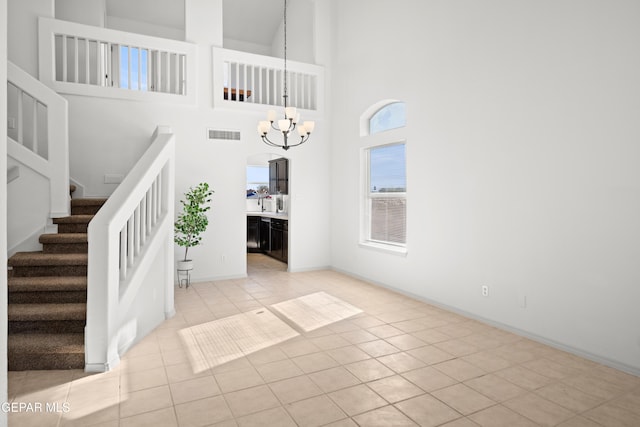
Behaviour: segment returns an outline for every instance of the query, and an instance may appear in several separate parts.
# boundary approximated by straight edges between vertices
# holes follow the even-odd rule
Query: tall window
[[[395,144],[368,148],[369,179],[368,188],[368,213],[370,226],[368,240],[375,242],[397,245],[404,245],[406,241],[406,181],[405,148],[404,142]]]
[[[406,206],[407,194],[406,171],[406,143],[398,132],[384,132],[405,127],[405,104],[400,102],[391,102],[373,112],[368,119],[368,136],[364,137],[368,145],[363,151],[363,163],[366,186],[363,199],[363,223],[361,240],[363,244],[399,251],[404,251],[406,247]]]

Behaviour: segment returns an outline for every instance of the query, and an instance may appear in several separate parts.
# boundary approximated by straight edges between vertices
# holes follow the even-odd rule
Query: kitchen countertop
[[[257,211],[253,212],[247,211],[246,214],[248,216],[253,216],[264,217],[288,220],[288,214],[284,213],[267,212],[267,211],[263,212]]]

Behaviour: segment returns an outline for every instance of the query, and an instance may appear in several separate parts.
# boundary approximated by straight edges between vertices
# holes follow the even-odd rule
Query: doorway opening
[[[289,159],[273,153],[260,153],[248,156],[246,167],[246,215],[247,223],[246,234],[247,272],[248,276],[253,271],[288,271],[289,251],[289,221],[290,205],[289,182]]]

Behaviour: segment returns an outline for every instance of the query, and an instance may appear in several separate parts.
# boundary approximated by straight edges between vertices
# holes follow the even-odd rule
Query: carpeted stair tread
[[[45,304],[8,304],[8,318],[9,322],[31,321],[45,321],[68,320],[82,320],[86,319],[86,304],[80,303]]]
[[[40,252],[18,252],[8,259],[8,265],[14,267],[43,266],[86,266],[88,261],[88,255],[81,253],[57,254],[52,254]]]
[[[84,333],[58,333],[54,334],[44,333],[21,334],[11,334],[7,344],[8,371],[39,370],[80,369],[84,368]]]
[[[8,289],[9,293],[16,292],[40,292],[73,291],[86,291],[87,285],[87,278],[82,276],[42,276],[38,277],[10,277],[8,280]]]
[[[39,242],[43,244],[52,243],[87,243],[87,233],[55,233],[51,234],[42,234],[39,238]]]

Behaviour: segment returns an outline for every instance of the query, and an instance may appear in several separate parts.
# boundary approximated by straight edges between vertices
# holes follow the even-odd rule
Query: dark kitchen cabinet
[[[270,231],[271,245],[269,255],[283,262],[288,263],[288,221],[280,219],[272,219]]]
[[[268,255],[283,262],[288,263],[288,221],[284,219],[276,218],[252,216],[247,216],[247,252],[260,252]]]
[[[284,194],[288,194],[288,159],[284,158],[281,158],[269,161],[269,191],[271,195]]]
[[[247,216],[247,252],[261,252],[260,237],[260,230],[261,218],[257,216]]]
[[[270,251],[270,235],[271,231],[270,230],[271,226],[270,225],[270,218],[261,218],[259,232],[260,251],[268,254]]]

